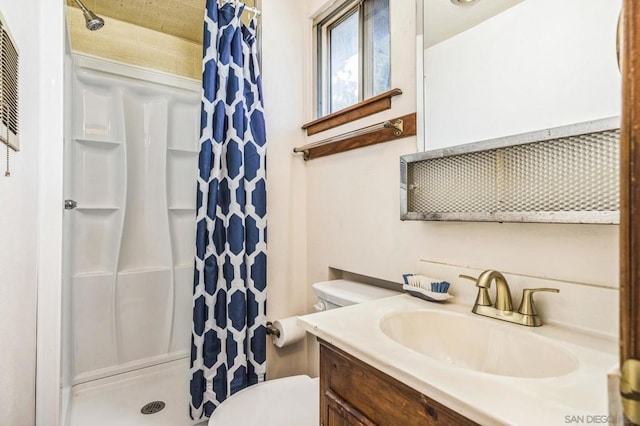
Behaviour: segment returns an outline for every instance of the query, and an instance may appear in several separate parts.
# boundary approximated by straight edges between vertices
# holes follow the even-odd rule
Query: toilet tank
[[[313,307],[318,311],[322,311],[369,301],[401,294],[401,292],[344,279],[334,280],[314,283],[312,287],[319,301]]]

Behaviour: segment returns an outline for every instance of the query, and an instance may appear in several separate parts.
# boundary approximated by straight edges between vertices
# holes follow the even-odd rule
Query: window
[[[390,45],[389,0],[360,0],[348,2],[328,16],[324,17],[316,24],[318,55],[317,61],[318,75],[318,102],[317,106],[318,116],[323,116],[355,104],[373,96],[390,90]]]

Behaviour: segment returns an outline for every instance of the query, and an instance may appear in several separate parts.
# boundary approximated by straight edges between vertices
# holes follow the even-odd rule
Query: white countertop
[[[441,304],[428,302],[404,294],[388,298],[299,317],[298,323],[309,332],[442,404],[483,425],[564,425],[572,416],[607,416],[607,375],[618,363],[616,340],[550,324],[535,328],[506,323],[472,314],[470,306],[449,303]],[[459,368],[406,348],[385,335],[379,325],[381,319],[390,314],[417,310],[449,311],[468,315],[479,321],[489,321],[488,325],[497,322],[550,339],[572,353],[579,360],[577,369],[560,377],[542,378],[523,378],[500,376]]]

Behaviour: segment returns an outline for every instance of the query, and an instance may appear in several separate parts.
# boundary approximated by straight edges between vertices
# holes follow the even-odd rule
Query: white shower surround
[[[189,356],[195,236],[195,192],[199,131],[200,82],[193,80],[80,55],[73,55],[72,117],[66,145],[65,198],[77,201],[77,208],[65,213],[66,254],[65,306],[68,317],[65,330],[68,335],[63,374],[65,384],[74,385]]]

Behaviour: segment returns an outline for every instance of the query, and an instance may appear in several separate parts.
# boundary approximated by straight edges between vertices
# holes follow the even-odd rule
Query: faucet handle
[[[478,286],[477,278],[467,275],[462,274],[458,277],[470,280],[475,282],[478,288],[478,292],[476,300],[474,305],[485,306],[493,306],[488,292],[488,288]]]
[[[477,282],[477,278],[469,275],[460,274],[459,277],[462,278],[474,281],[475,282]]]
[[[518,310],[520,314],[532,316],[537,316],[537,312],[536,312],[533,298],[533,294],[540,291],[549,292],[559,293],[559,289],[553,288],[536,288],[532,289],[523,289],[522,301]]]

